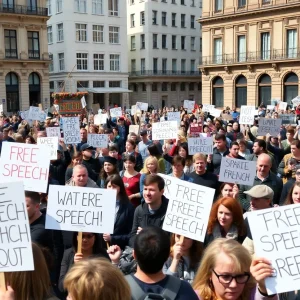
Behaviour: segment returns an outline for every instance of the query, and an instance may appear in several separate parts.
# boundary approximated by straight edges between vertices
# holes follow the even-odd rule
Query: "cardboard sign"
[[[213,154],[213,138],[211,137],[207,137],[199,136],[201,137],[192,138],[188,138],[188,154],[191,155],[198,153],[207,154],[205,155]]]
[[[111,117],[121,117],[122,115],[122,108],[120,107],[116,107],[118,108],[112,108],[110,109],[110,113]]]
[[[101,114],[103,113],[95,115],[94,116],[94,123],[95,125],[99,125],[106,124],[107,120],[107,114]]]
[[[255,113],[255,106],[241,106],[239,121],[239,124],[252,125],[253,125]]]
[[[216,109],[215,108],[210,110],[210,114],[215,117],[220,117],[220,116],[222,112],[222,110]]]
[[[0,174],[1,182],[11,182],[22,181],[24,185],[24,190],[37,192],[46,193],[47,189],[50,161],[50,150],[44,145],[38,145],[6,142],[2,144],[2,149],[0,163]]]
[[[266,288],[269,295],[274,294],[292,291],[299,289],[300,283],[300,267],[299,269],[300,259],[299,251],[300,243],[300,204],[294,204],[281,207],[259,210],[247,213],[247,215],[255,248],[256,257],[264,257],[271,261],[274,269],[274,275],[265,279]]]
[[[186,109],[187,109],[188,112],[192,112],[194,109],[195,105],[195,101],[188,100],[184,100],[184,105],[182,106]]]
[[[202,242],[204,241],[212,203],[214,198],[215,190],[207,187],[192,183],[173,177],[162,174],[157,174],[165,180],[164,194],[169,200],[168,206],[163,225],[163,230],[177,234]]]
[[[147,111],[148,109],[148,103],[138,102],[136,102],[136,109],[140,111]]]
[[[276,119],[260,118],[259,121],[258,136],[263,136],[269,133],[272,136],[277,136],[280,132],[282,121],[281,119]]]
[[[31,106],[30,107],[27,118],[31,120],[39,120],[40,116],[40,113],[41,111],[39,107],[35,107]]]
[[[130,125],[129,128],[129,133],[133,132],[134,133],[138,135],[139,135],[139,125]]]
[[[97,148],[107,148],[108,144],[108,135],[106,134],[88,134],[88,138],[87,143],[91,146]]]
[[[59,107],[55,109],[58,110],[61,115],[66,114],[78,114],[82,112],[82,105],[80,100],[78,99],[61,99],[59,103]]]
[[[81,99],[82,108],[85,108],[87,104],[86,103],[86,102],[84,95]]]
[[[152,140],[158,140],[175,139],[177,138],[178,126],[177,122],[175,121],[164,121],[166,122],[153,123],[152,126]]]
[[[137,107],[136,105],[132,105],[131,108],[131,113],[129,113],[133,116],[137,114],[140,114],[141,112],[142,111],[138,108]]]
[[[57,159],[58,141],[58,137],[39,137],[41,138],[37,138],[37,145],[46,145],[50,152],[50,158],[51,160],[55,160]]]
[[[178,123],[179,124],[181,120],[180,112],[169,112],[168,111],[167,116],[168,121],[177,121]]]
[[[279,114],[279,117],[282,121],[282,125],[295,124],[296,124],[296,115],[292,114]]]
[[[284,112],[287,108],[287,102],[280,102],[279,105],[278,109],[280,110],[284,110]]]
[[[80,131],[80,124],[79,117],[64,117],[63,119],[62,117],[63,126],[64,140],[65,144],[77,144],[81,142]]]
[[[1,232],[0,239],[0,258],[1,272],[30,271],[34,270],[34,266],[29,222],[25,199],[24,187],[22,182],[13,182],[9,183],[0,183],[0,197],[1,209],[0,228]]]
[[[116,201],[116,190],[110,189],[91,188],[71,186],[67,186],[49,185],[49,192],[46,219],[46,228],[48,229],[72,231],[91,232],[96,233],[108,233],[112,234],[114,229],[114,225]]]
[[[47,127],[46,129],[47,137],[58,137],[60,140],[61,136],[60,127]]]
[[[215,107],[215,105],[203,104],[202,111],[204,112],[208,112],[212,111]]]
[[[252,186],[254,182],[254,180],[256,173],[256,162],[254,161],[250,161],[238,159],[235,159],[227,157],[222,157],[221,166],[219,176],[219,181],[222,182],[240,184]]]

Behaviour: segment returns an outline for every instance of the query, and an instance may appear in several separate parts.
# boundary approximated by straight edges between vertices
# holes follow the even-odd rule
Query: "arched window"
[[[284,102],[286,102],[289,104],[291,104],[291,100],[298,96],[298,81],[299,81],[298,77],[295,73],[291,72],[286,75],[284,79],[284,98],[283,96]]]
[[[239,108],[243,105],[247,105],[247,80],[245,76],[241,75],[239,76],[238,76],[235,83],[236,87],[236,91],[235,96],[236,97],[235,102],[235,106]]]
[[[7,74],[5,79],[6,89],[7,110],[9,112],[16,112],[20,110],[19,99],[19,81],[18,77],[15,73],[11,72]]]
[[[223,107],[224,105],[224,83],[222,78],[221,77],[217,77],[213,80],[213,84],[212,89],[213,89],[212,96],[213,96],[212,103],[214,105],[217,107]]]
[[[259,84],[258,82],[259,88],[259,95],[258,97],[259,101],[258,105],[262,104],[263,103],[265,105],[271,105],[271,78],[269,75],[265,74],[259,78]]]
[[[29,94],[30,106],[36,106],[41,102],[40,87],[40,78],[38,74],[36,73],[31,73],[29,76]]]

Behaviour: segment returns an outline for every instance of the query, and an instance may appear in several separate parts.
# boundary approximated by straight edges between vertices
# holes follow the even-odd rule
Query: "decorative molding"
[[[227,74],[230,74],[230,70],[231,71],[229,67],[227,66],[225,66],[224,69]]]
[[[253,73],[254,72],[253,67],[252,65],[247,65],[247,68],[249,72]]]
[[[203,76],[202,79],[202,81],[209,81],[210,80],[210,76]]]
[[[277,73],[278,71],[279,67],[278,69],[278,64],[276,63],[272,63],[272,67]]]
[[[201,73],[206,76],[208,75],[208,69],[206,68],[200,68]]]
[[[280,73],[278,72],[276,73],[274,73],[272,77],[275,78],[280,78]]]
[[[253,74],[249,74],[248,77],[248,79],[255,79],[256,75],[254,72]]]
[[[228,75],[224,76],[225,80],[232,80],[233,76],[231,75]]]

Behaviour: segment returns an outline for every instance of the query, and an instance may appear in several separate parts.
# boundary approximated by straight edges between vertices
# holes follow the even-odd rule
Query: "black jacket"
[[[51,162],[50,169],[51,177],[59,182],[60,185],[65,185],[65,174],[68,166],[71,162],[71,157],[69,152],[68,151],[64,151],[64,158],[59,160],[55,160],[52,164]]]
[[[296,181],[294,178],[292,178],[286,182],[283,186],[283,187],[279,203],[279,205],[283,205],[287,197],[290,190],[293,186]]]
[[[217,175],[219,175],[220,171],[221,161],[222,161],[222,157],[226,157],[229,153],[229,151],[227,148],[226,150],[223,154],[223,155],[216,149],[218,148],[214,148],[213,150],[213,154],[211,163],[208,163],[207,166],[207,170]]]
[[[101,165],[99,159],[90,158],[89,160],[83,160],[82,163],[87,169],[89,174],[88,174],[91,179],[96,182],[97,182],[99,175],[101,167]]]
[[[130,235],[129,246],[132,247],[134,246],[134,243],[137,232],[138,227],[145,228],[149,226],[154,226],[162,228],[169,201],[165,196],[162,196],[162,203],[161,207],[153,214],[150,214],[148,207],[148,204],[144,202],[137,207],[134,214],[133,224],[132,229]]]

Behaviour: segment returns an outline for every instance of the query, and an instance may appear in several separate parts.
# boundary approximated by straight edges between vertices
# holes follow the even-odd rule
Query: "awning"
[[[79,91],[86,91],[90,93],[94,93],[98,94],[105,93],[129,93],[133,91],[123,88],[78,88]]]

